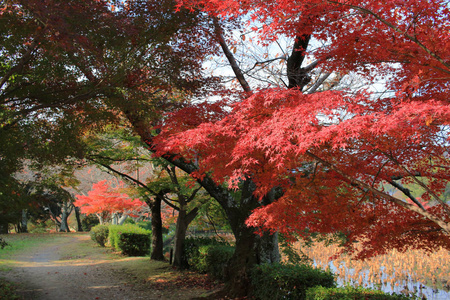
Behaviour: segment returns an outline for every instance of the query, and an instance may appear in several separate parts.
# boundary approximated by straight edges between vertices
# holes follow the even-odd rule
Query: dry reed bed
[[[343,254],[336,259],[330,261],[330,258],[337,254],[340,250],[339,246],[333,245],[326,246],[323,242],[317,242],[310,246],[306,246],[301,242],[297,242],[294,246],[295,250],[300,250],[309,257],[314,260],[316,266],[325,269],[331,268],[341,282],[360,286],[364,286],[370,283],[377,285],[385,285],[389,284],[392,287],[397,286],[403,282],[418,282],[437,289],[450,290],[450,251],[444,249],[431,253],[421,250],[409,250],[403,253],[394,250],[387,254],[378,256],[362,261],[351,260],[350,256]]]

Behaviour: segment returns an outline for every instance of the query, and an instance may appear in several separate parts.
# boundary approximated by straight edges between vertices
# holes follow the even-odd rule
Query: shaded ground
[[[189,273],[181,273],[173,271],[167,263],[150,261],[147,257],[125,257],[112,253],[108,250],[95,245],[87,234],[66,234],[58,236],[50,242],[18,253],[7,264],[10,270],[0,270],[0,276],[17,285],[17,293],[24,299],[53,300],[68,299],[188,299],[205,297],[218,290],[220,286],[210,281],[206,276]]]

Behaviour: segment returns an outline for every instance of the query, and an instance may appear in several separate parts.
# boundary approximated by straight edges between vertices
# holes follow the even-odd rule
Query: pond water
[[[337,275],[337,280],[338,286],[350,285],[355,286],[362,286],[367,288],[378,289],[388,293],[394,293],[408,295],[413,295],[430,300],[450,300],[450,292],[445,290],[434,287],[432,287],[426,283],[418,281],[414,281],[411,277],[407,280],[396,280],[395,277],[387,274],[384,266],[380,266],[378,270],[372,270],[364,269],[359,271],[345,266],[345,262],[341,262],[337,267],[337,261],[330,261],[328,266],[333,273]],[[313,264],[317,266],[315,259]],[[376,274],[375,276],[370,274]]]

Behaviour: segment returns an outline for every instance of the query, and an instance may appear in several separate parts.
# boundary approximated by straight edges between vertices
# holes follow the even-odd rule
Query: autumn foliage
[[[135,216],[146,206],[146,203],[136,199],[131,199],[127,194],[119,192],[123,187],[123,183],[120,183],[117,187],[113,188],[107,180],[104,180],[93,184],[91,192],[90,190],[87,196],[83,195],[77,195],[74,205],[81,208],[81,212],[88,215],[90,214],[94,214],[98,216],[102,223],[110,221],[113,215],[113,214],[120,213]]]
[[[312,233],[344,233],[350,251],[355,240],[363,242],[361,257],[382,253],[393,247],[450,248],[450,209],[442,197],[450,179],[449,144],[450,107],[449,99],[450,77],[450,10],[447,0],[366,1],[346,0],[264,1],[226,0],[130,1],[68,1],[6,0],[0,6],[0,14],[5,21],[0,25],[3,31],[0,104],[3,110],[0,119],[2,131],[29,122],[36,116],[35,136],[26,140],[27,149],[48,153],[57,144],[67,147],[62,155],[80,155],[81,148],[65,142],[66,130],[73,128],[73,137],[81,137],[85,128],[110,120],[126,119],[152,152],[173,162],[179,157],[184,169],[200,181],[208,175],[216,182],[209,185],[209,192],[224,187],[239,189],[245,179],[256,185],[255,194],[261,198],[276,191],[277,201],[256,209],[246,222],[257,229],[282,232],[294,239]],[[269,87],[232,94],[231,101],[190,104],[179,99],[218,85],[202,71],[204,59],[218,51],[232,34],[220,36],[221,30],[238,27],[239,22],[257,36],[263,46],[286,36],[294,41],[311,40],[309,46],[293,50],[292,55],[302,53],[313,63],[311,69],[298,69],[306,74],[287,74],[304,77],[305,85],[290,89]],[[78,196],[77,203],[85,213],[98,213],[106,220],[115,212],[129,213],[142,204],[113,189],[105,182],[98,182],[87,196]],[[343,84],[332,89],[310,89],[319,81],[321,73],[330,73],[337,79],[350,75],[360,80],[362,88]],[[421,189],[420,197],[429,205],[423,205],[407,188],[412,185]],[[237,200],[228,207],[229,216],[236,215],[234,208],[241,207]],[[314,68],[320,69],[311,80],[305,75]],[[404,198],[390,192],[393,188],[403,193]],[[231,203],[228,196],[220,202],[225,206]],[[151,130],[158,120],[161,126]],[[22,143],[10,149],[24,148]],[[248,32],[242,30],[242,41]],[[376,92],[377,85],[384,93]],[[217,96],[225,92],[215,90]]]
[[[294,238],[316,232],[325,234],[340,232],[347,236],[347,250],[353,250],[353,240],[364,242],[359,258],[382,253],[392,248],[405,249],[409,246],[428,249],[441,247],[450,248],[450,207],[441,199],[450,178],[448,152],[448,126],[450,122],[450,104],[448,100],[450,65],[449,7],[444,1],[395,1],[387,2],[369,1],[362,4],[358,1],[306,1],[291,3],[283,1],[193,1],[181,1],[179,5],[193,5],[217,16],[237,17],[249,14],[255,22],[270,23],[257,29],[269,41],[280,34],[296,38],[309,34],[324,46],[310,53],[324,70],[357,74],[361,81],[370,83],[382,77],[386,92],[382,97],[368,89],[326,91],[308,94],[296,89],[270,88],[259,90],[221,111],[209,104],[201,108],[211,113],[197,113],[202,109],[185,109],[172,115],[157,140],[159,154],[179,153],[199,164],[198,179],[208,173],[218,182],[237,188],[244,179],[251,178],[257,185],[256,194],[262,197],[275,188],[282,192],[277,201],[254,211],[247,224],[262,230],[278,231]],[[420,187],[422,200],[430,202],[429,206],[422,205],[407,189],[408,184]],[[206,117],[197,127],[192,125],[193,112]],[[388,188],[398,188],[404,195],[404,199],[391,195]]]

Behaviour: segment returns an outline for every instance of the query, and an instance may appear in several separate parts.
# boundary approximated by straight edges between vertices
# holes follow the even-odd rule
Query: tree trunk
[[[96,214],[97,217],[99,221],[99,225],[103,225],[103,220],[101,216],[99,215],[101,214]]]
[[[18,230],[18,232],[22,233],[26,233],[28,232],[27,225],[28,219],[27,210],[25,209],[22,210],[20,225],[19,223]]]
[[[77,232],[83,232],[83,230],[81,220],[81,216],[80,209],[79,207],[75,207],[75,215],[77,223]]]
[[[232,202],[220,202],[226,213],[230,221],[230,225],[236,238],[236,243],[235,252],[228,265],[225,276],[226,278],[226,289],[231,297],[243,297],[248,295],[251,286],[250,275],[250,271],[256,264],[280,262],[280,258],[277,234],[273,234],[265,233],[261,236],[255,233],[255,228],[248,227],[245,222],[255,208],[268,204],[274,201],[275,197],[275,192],[273,191],[264,197],[262,201],[253,195],[255,187],[251,180],[248,180],[241,185],[241,193],[240,202],[235,199],[233,207]]]
[[[159,194],[155,199],[151,201],[147,201],[148,206],[150,207],[151,213],[152,237],[152,242],[151,259],[154,260],[164,261],[163,244],[162,226],[161,209],[161,202],[162,200]]]
[[[277,235],[264,234],[262,237],[255,233],[255,228],[248,228],[245,222],[248,218],[254,209],[272,203],[278,196],[275,189],[273,190],[260,201],[253,193],[256,187],[251,179],[245,180],[240,186],[240,190],[232,193],[226,188],[216,183],[207,175],[197,180],[213,198],[217,200],[224,210],[226,214],[236,240],[236,247],[235,252],[226,271],[226,290],[229,295],[233,297],[246,297],[250,292],[251,286],[249,272],[256,264],[279,262],[280,258]],[[180,157],[164,157],[169,161],[189,174],[198,169],[195,166],[185,162]]]
[[[10,225],[6,222],[1,222],[0,225],[0,234],[7,234],[9,233],[8,229],[8,225]]]
[[[235,252],[228,265],[225,276],[226,282],[226,289],[231,297],[242,297],[248,295],[251,284],[250,272],[255,265],[263,263],[270,263],[279,262],[280,258],[278,247],[278,241],[277,234],[272,235],[266,234],[260,237],[254,234],[254,229],[246,227],[246,226],[238,230],[239,234],[236,240],[236,245]]]
[[[122,215],[118,220],[118,225],[123,225],[126,220],[128,217],[128,215],[124,214],[126,215]]]
[[[182,211],[181,208],[178,214],[176,226],[174,246],[173,265],[174,267],[183,268],[185,264],[183,262],[183,251],[187,228],[186,223],[185,225],[186,211],[183,209]]]
[[[197,179],[198,183],[214,198],[215,198],[224,209],[236,239],[236,250],[227,269],[226,274],[228,279],[227,284],[227,292],[236,297],[249,295],[250,289],[250,283],[249,272],[253,266],[259,263],[270,262],[279,262],[277,236],[265,235],[261,238],[255,233],[253,228],[247,228],[245,222],[254,209],[263,205],[271,203],[275,198],[274,192],[265,197],[264,201],[260,202],[257,198],[253,196],[254,186],[251,180],[247,180],[242,186],[239,200],[236,196],[236,192],[231,193],[226,187],[216,184],[207,174],[203,177]],[[138,112],[132,111],[127,108],[124,112],[143,142],[149,146],[150,152],[154,148],[152,132],[149,129],[149,124],[144,119],[140,118]],[[186,161],[178,155],[174,154],[173,155],[167,154],[162,157],[190,175],[198,169],[195,165]]]
[[[111,220],[111,224],[114,225],[118,225],[118,218],[117,213],[114,213],[112,216]]]
[[[303,35],[296,37],[294,44],[291,55],[287,61],[287,72],[289,83],[288,88],[298,88],[301,90],[308,84],[311,79],[309,75],[309,69],[301,67],[303,62],[305,58],[305,52],[310,40],[311,35]]]
[[[180,209],[178,215],[176,226],[174,246],[173,266],[180,268],[185,268],[188,262],[183,261],[184,253],[184,242],[186,237],[186,233],[189,225],[198,214],[198,207],[195,208],[188,213],[186,211],[186,204],[181,205],[181,200],[180,203]]]
[[[60,226],[60,232],[70,232],[70,230],[68,224],[68,219],[69,215],[67,211],[66,205],[64,205],[62,212]]]

